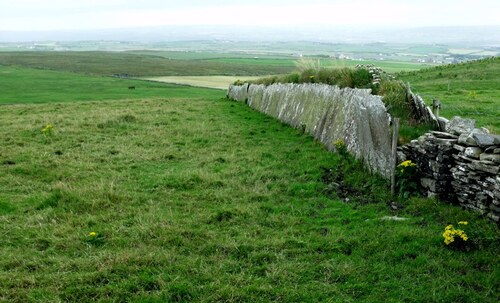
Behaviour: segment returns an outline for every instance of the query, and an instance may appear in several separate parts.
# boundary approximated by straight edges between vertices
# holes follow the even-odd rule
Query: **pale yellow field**
[[[462,49],[449,49],[448,53],[453,54],[461,55],[465,55],[475,53],[481,52],[483,50],[481,49],[472,49],[464,48]]]
[[[145,77],[140,79],[154,81],[195,86],[222,89],[226,90],[230,84],[235,82],[237,79],[242,81],[258,79],[264,76],[258,76],[252,77],[244,76],[240,77],[236,76],[166,76],[164,77]]]

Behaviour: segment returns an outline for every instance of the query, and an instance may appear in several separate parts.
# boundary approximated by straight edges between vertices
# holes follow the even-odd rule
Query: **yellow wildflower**
[[[458,224],[465,225],[469,224],[468,223],[467,221],[461,221],[459,222],[458,223]]]
[[[449,225],[445,227],[445,231],[442,235],[444,238],[444,242],[447,246],[448,245],[455,241],[455,237],[458,237],[465,241],[469,240],[467,235],[463,230],[459,229],[455,229],[454,230],[453,225]],[[461,221],[462,223],[459,222],[459,224],[463,224],[464,221]]]
[[[399,166],[406,167],[416,166],[417,165],[410,160],[407,160],[405,161],[400,164],[399,165]]]
[[[47,134],[51,134],[53,130],[53,125],[51,124],[47,124],[41,131],[43,132],[41,133]]]
[[[91,237],[93,237],[97,236],[97,233],[95,232],[89,232],[89,234],[87,234]]]

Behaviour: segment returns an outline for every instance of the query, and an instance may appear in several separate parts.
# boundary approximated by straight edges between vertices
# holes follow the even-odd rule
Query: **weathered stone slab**
[[[475,120],[471,119],[467,119],[456,116],[455,115],[447,124],[447,126],[446,131],[455,135],[468,134],[475,128]]]
[[[462,134],[459,136],[458,143],[458,144],[466,146],[478,146],[477,142],[469,135],[471,134]]]
[[[439,125],[439,129],[443,131],[446,130],[447,126],[447,125],[449,122],[449,120],[443,117],[438,117],[437,120]]]
[[[242,102],[246,100],[248,105],[266,114],[274,117],[294,127],[304,127],[305,132],[310,134],[325,145],[330,151],[335,149],[335,141],[340,140],[344,141],[349,152],[366,163],[369,169],[386,177],[390,177],[391,169],[394,165],[391,155],[391,135],[388,114],[380,96],[374,96],[369,89],[356,89],[344,88],[323,84],[274,84],[267,86],[262,85],[238,86],[230,86],[228,92],[229,97]]]
[[[486,161],[479,161],[475,160],[477,161],[473,161],[469,164],[471,167],[473,169],[481,171],[488,173],[494,174],[498,174],[500,169],[498,165],[494,165],[496,164],[494,162]]]
[[[460,151],[458,152],[463,152],[465,149],[466,148],[460,145],[456,144],[453,146],[454,149]]]
[[[482,160],[487,161],[491,161],[496,163],[500,163],[500,154],[486,154],[484,153],[480,155],[479,159]]]
[[[438,138],[433,138],[433,142],[438,143],[436,144],[442,145],[439,147],[451,147],[459,141],[456,139]]]
[[[458,139],[458,136],[456,135],[451,134],[446,132],[434,131],[429,132],[435,136],[435,137],[443,139]]]
[[[479,157],[483,151],[481,148],[477,147],[466,147],[464,151],[464,155],[471,158],[479,159]]]
[[[434,192],[436,192],[436,180],[427,178],[421,178],[421,183],[422,187],[423,187],[430,190]]]
[[[471,133],[472,137],[477,144],[479,146],[485,148],[483,147],[487,147],[495,145],[495,135],[486,134],[476,133]]]

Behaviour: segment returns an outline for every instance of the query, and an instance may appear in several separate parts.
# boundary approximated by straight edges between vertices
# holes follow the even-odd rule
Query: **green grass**
[[[0,251],[0,301],[17,302],[92,301],[187,302],[495,302],[499,289],[499,231],[496,225],[480,219],[477,215],[433,200],[413,198],[398,202],[400,210],[393,213],[387,205],[391,202],[386,182],[363,171],[358,163],[329,152],[311,138],[253,110],[243,104],[225,100],[221,91],[195,89],[183,91],[183,97],[168,95],[127,100],[95,101],[95,94],[88,101],[38,104],[17,104],[0,106]],[[446,224],[466,220],[483,239],[477,242],[479,246],[468,253],[445,248],[441,235]],[[323,182],[326,171],[348,189],[348,204],[335,188]],[[400,222],[380,220],[383,216],[396,214],[410,219]],[[44,135],[41,130],[49,122],[55,127],[52,135]],[[57,95],[57,85],[46,90]],[[122,82],[116,82],[116,90],[122,89]]]
[[[448,118],[458,116],[475,119],[479,127],[485,126],[495,133],[500,133],[500,57],[459,64],[442,66],[422,70],[415,72],[400,73],[398,77],[403,80],[410,83],[413,91],[419,94],[430,104],[434,98],[439,99],[442,104],[441,115]]]
[[[168,84],[143,81],[96,76],[92,77],[65,72],[53,71],[6,66],[0,66],[0,88],[2,92],[0,96],[0,104],[11,103],[33,103],[77,101],[82,100],[94,100],[139,99],[163,96],[176,97],[211,97],[220,95],[220,91]],[[133,85],[135,89],[128,88]]]

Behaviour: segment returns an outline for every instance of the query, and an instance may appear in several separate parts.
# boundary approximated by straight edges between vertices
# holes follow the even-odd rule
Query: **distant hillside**
[[[290,72],[295,68],[291,66],[215,62],[204,60],[182,60],[170,59],[158,56],[117,52],[0,52],[0,65],[13,65],[25,67],[55,70],[97,75],[110,76],[115,74],[126,75],[134,77],[145,76],[163,76],[230,75],[253,76],[286,73]]]
[[[425,100],[428,105],[435,98],[439,99],[442,103],[441,115],[445,117],[450,118],[456,115],[464,117],[476,119],[478,126],[483,126],[488,128],[495,133],[500,133],[500,56],[486,59],[457,64],[439,66],[411,72],[403,72],[398,74],[398,78],[406,82],[409,82],[413,91],[421,95]]]

